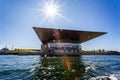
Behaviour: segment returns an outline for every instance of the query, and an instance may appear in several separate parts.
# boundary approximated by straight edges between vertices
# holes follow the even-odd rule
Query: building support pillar
[[[41,47],[41,51],[44,52],[48,52],[48,45],[46,44],[42,44]]]

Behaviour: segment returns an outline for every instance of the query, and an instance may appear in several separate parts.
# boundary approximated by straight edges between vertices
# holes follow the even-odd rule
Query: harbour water
[[[101,78],[104,80],[120,80],[120,56],[118,55],[84,55],[77,57],[66,57],[68,56],[60,57],[42,57],[38,55],[21,56],[13,55],[0,55],[0,80],[100,80]]]

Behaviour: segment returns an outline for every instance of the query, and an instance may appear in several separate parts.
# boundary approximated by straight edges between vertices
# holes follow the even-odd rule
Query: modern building
[[[87,31],[71,30],[60,29],[46,28],[33,27],[35,31],[42,43],[41,47],[41,51],[44,52],[75,52],[73,53],[78,52],[82,49],[81,44],[82,43],[97,37],[102,35],[107,33],[105,32],[97,32]]]

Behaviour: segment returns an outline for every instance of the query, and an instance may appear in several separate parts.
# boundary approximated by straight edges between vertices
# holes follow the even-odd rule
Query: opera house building
[[[80,52],[81,48],[82,50],[81,43],[82,43],[97,37],[102,35],[107,33],[105,32],[99,32],[87,31],[71,30],[60,29],[46,28],[37,27],[33,27],[35,31],[42,43],[41,47],[41,51],[44,52],[67,52],[76,53]]]

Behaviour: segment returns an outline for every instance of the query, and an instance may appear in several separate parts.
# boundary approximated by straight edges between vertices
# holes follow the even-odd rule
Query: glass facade
[[[61,42],[57,42],[55,43],[49,43],[47,44],[48,46],[49,51],[58,52],[79,52],[81,49],[82,48],[80,44],[78,43],[69,43]]]

